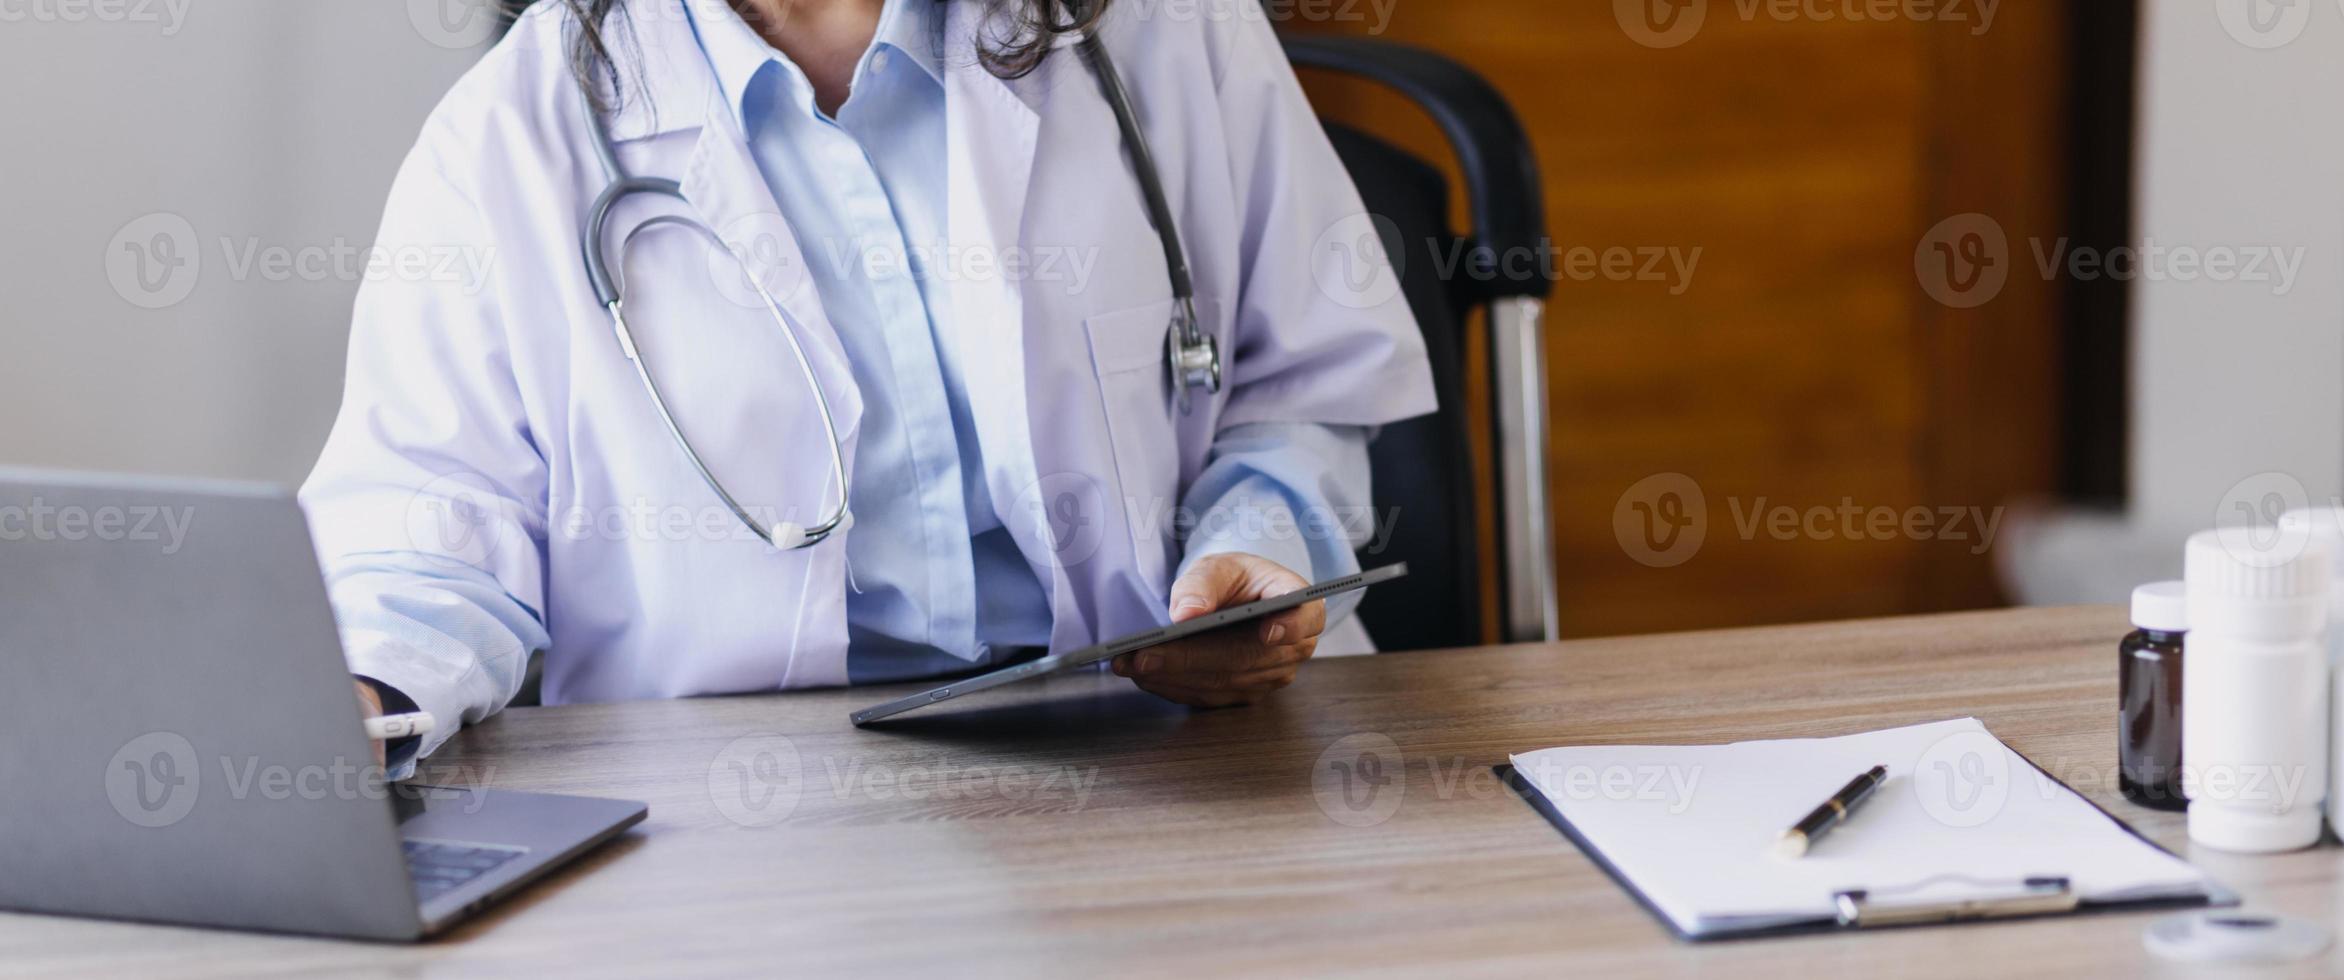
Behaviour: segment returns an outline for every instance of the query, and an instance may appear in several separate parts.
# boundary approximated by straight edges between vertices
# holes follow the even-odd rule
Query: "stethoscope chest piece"
[[[1192,409],[1192,392],[1200,387],[1209,394],[1219,394],[1223,380],[1221,358],[1216,339],[1203,331],[1195,316],[1192,304],[1184,299],[1176,304],[1174,319],[1167,333],[1167,358],[1177,395],[1178,410],[1184,415]]]

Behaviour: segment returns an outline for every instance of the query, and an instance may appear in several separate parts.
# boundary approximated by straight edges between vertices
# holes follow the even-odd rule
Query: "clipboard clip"
[[[1923,893],[1944,884],[1964,884],[1988,888],[2009,887],[2012,882],[1996,882],[1957,876],[1938,876],[1898,889],[1849,889],[1834,893],[1838,924],[1844,928],[1865,928],[2066,913],[2077,909],[2080,899],[2066,876],[2043,876],[2022,878],[2008,894],[1933,901],[1899,901],[1896,896]]]

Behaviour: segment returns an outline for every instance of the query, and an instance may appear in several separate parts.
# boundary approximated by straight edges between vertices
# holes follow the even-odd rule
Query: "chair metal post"
[[[1498,517],[1504,566],[1501,571],[1503,639],[1509,642],[1555,641],[1561,637],[1553,539],[1550,527],[1546,433],[1548,399],[1542,301],[1532,296],[1496,298],[1489,307],[1496,466],[1500,505]]]

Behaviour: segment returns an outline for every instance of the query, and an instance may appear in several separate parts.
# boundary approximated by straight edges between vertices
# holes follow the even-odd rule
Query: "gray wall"
[[[2223,20],[2235,2],[2209,5],[2202,0],[2151,0],[2144,13],[2137,234],[2160,244],[2203,248],[2264,244],[2293,251],[2302,263],[2294,283],[2221,282],[2178,275],[2134,283],[2133,515],[2147,527],[2189,530],[2212,526],[2226,503],[2263,489],[2258,473],[2286,474],[2314,503],[2333,502],[2344,489],[2344,178],[2344,4],[2318,3],[2264,9],[2289,12],[2265,35]]]
[[[314,459],[338,402],[350,306],[363,266],[316,263],[370,245],[391,177],[430,107],[477,55],[493,24],[465,0],[360,0],[122,0],[117,4],[11,4],[0,28],[0,115],[7,132],[0,168],[0,414],[0,463],[298,482]],[[271,275],[246,256],[310,257],[309,270]],[[159,239],[177,253],[150,251]],[[79,14],[63,20],[42,7]]]
[[[2123,601],[2134,584],[2180,576],[2183,542],[2191,531],[2240,524],[2282,497],[2289,506],[2343,503],[2344,485],[2344,180],[2344,119],[2335,96],[2344,90],[2344,3],[2255,4],[2255,0],[2149,0],[2143,5],[2135,243],[2196,250],[2274,248],[2300,264],[2290,283],[2272,275],[2250,282],[2243,268],[2228,281],[2183,267],[2132,279],[2131,447],[2130,506],[2120,513],[2073,509],[2013,514],[1998,556],[2015,599],[2029,604]],[[2249,20],[2247,13],[2283,13],[2277,21]]]

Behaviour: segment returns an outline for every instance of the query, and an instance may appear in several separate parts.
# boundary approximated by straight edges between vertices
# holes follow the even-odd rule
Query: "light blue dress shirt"
[[[823,306],[849,357],[865,403],[849,500],[858,520],[846,543],[855,590],[849,595],[850,675],[856,682],[908,679],[986,663],[1013,649],[1048,645],[1051,623],[1048,594],[998,517],[986,483],[987,449],[977,439],[964,371],[937,335],[951,328],[948,283],[929,263],[946,251],[945,94],[941,56],[942,7],[931,0],[888,0],[872,43],[854,68],[849,95],[833,115],[823,112],[804,72],[730,11],[694,10],[696,34],[730,104],[737,108],[749,148],[795,236]],[[1222,507],[1225,519],[1200,521],[1187,561],[1221,551],[1249,551],[1280,561],[1307,577],[1341,574],[1356,568],[1341,534],[1322,550],[1305,541],[1268,542],[1263,522],[1226,518],[1231,509],[1306,512],[1318,498],[1314,482],[1351,466],[1364,486],[1366,433],[1356,428],[1269,424],[1236,428],[1217,441],[1215,458],[1187,500],[1198,513]]]
[[[692,13],[702,47],[731,105],[737,108],[750,149],[793,233],[828,317],[845,349],[864,403],[850,498],[857,526],[848,536],[850,677],[859,682],[926,676],[987,661],[994,652],[1048,645],[1051,623],[1047,592],[994,512],[962,372],[936,341],[949,284],[928,267],[935,244],[946,241],[945,95],[939,58],[941,9],[932,2],[887,3],[877,33],[853,72],[852,93],[833,116],[821,110],[805,73],[732,13]]]

